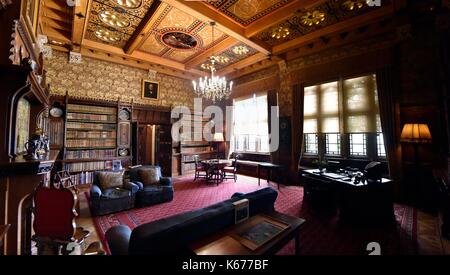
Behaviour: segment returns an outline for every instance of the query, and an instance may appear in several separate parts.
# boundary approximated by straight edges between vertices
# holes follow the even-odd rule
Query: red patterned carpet
[[[303,197],[303,188],[295,186],[281,186],[275,206],[276,210],[283,213],[304,218],[306,222],[301,230],[301,254],[306,255],[361,255],[368,254],[366,247],[369,242],[377,242],[381,244],[382,254],[416,254],[416,240],[417,214],[415,209],[402,205],[395,204],[396,225],[388,228],[362,228],[338,223],[338,217],[320,217],[308,210],[307,206],[302,203]],[[115,225],[124,224],[132,228],[144,223],[207,206],[228,199],[234,192],[248,192],[267,187],[267,183],[262,180],[259,188],[255,178],[239,176],[237,184],[229,180],[217,186],[212,184],[207,185],[204,181],[193,182],[192,177],[183,177],[174,180],[175,193],[173,201],[149,207],[131,210],[94,218],[97,230],[106,248],[108,248],[104,240],[104,235],[107,229]],[[287,255],[294,255],[294,243],[290,242],[278,254]]]

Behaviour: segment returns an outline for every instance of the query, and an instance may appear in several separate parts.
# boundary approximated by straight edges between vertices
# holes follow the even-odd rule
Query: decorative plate
[[[118,150],[118,154],[121,156],[128,156],[129,154],[129,150],[125,148],[122,148]]]
[[[63,115],[63,111],[62,109],[57,107],[52,107],[54,108],[51,108],[49,112],[52,117],[54,117],[58,118],[62,116]]]
[[[118,116],[120,120],[129,120],[130,118],[130,113],[126,110],[123,110],[119,111],[119,112]]]

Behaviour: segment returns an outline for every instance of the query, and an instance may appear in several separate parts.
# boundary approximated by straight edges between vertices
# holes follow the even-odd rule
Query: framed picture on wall
[[[142,97],[143,99],[158,100],[159,98],[159,82],[143,79],[142,84]]]
[[[30,33],[33,37],[34,40],[35,38],[37,33],[38,21],[39,7],[40,1],[36,0],[22,0],[21,4],[22,14]]]

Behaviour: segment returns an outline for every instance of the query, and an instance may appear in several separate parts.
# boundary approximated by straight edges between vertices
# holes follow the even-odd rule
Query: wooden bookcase
[[[62,168],[70,172],[75,183],[80,184],[85,184],[92,183],[93,171],[116,169],[115,165],[119,163],[123,167],[131,165],[131,131],[132,109],[132,105],[124,105],[119,102],[115,105],[110,103],[92,102],[86,102],[78,100],[72,100],[66,96],[64,107],[65,109],[64,118],[50,118],[50,133],[51,147],[62,149],[63,153],[62,158]]]
[[[200,160],[204,160],[218,157],[218,152],[214,150],[214,147],[203,137],[202,132],[196,132],[195,123],[201,123],[201,130],[203,130],[205,124],[209,122],[209,119],[204,119],[201,113],[194,113],[191,117],[191,131],[185,132],[180,132],[180,141],[178,144],[174,144],[174,150],[173,154],[174,164],[175,169],[179,164],[179,174],[183,175],[186,174],[193,173],[195,170],[195,161],[194,156],[199,155]]]

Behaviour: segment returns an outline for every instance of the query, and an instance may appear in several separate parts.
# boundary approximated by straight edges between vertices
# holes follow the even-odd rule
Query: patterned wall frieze
[[[75,98],[92,99],[111,101],[115,101],[119,100],[126,102],[134,102],[138,104],[165,107],[169,107],[175,105],[180,105],[192,107],[194,95],[191,82],[187,80],[158,73],[155,80],[159,82],[160,88],[160,96],[158,100],[150,100],[141,98],[141,91],[142,79],[148,79],[148,71],[85,57],[84,56],[80,64],[69,63],[67,54],[65,53],[54,51],[53,57],[45,60],[45,64],[47,72],[47,81],[50,85],[51,94],[64,96],[68,92],[70,96]]]

